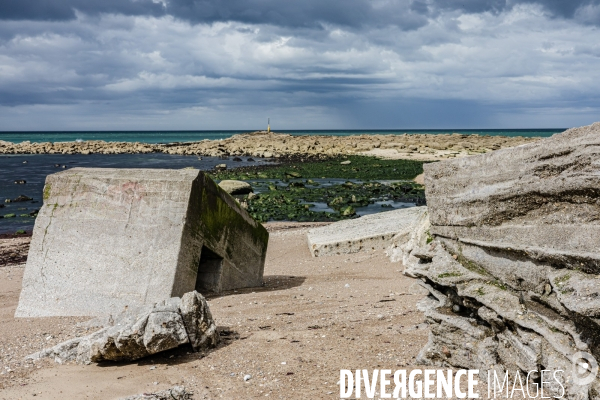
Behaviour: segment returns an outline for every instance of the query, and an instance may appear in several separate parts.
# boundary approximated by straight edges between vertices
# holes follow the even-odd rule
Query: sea
[[[226,131],[84,131],[20,132],[0,132],[0,140],[17,143],[25,141],[36,142],[54,142],[77,141],[98,140],[120,142],[160,143],[190,142],[208,139],[212,140],[225,139],[237,134],[247,133],[252,131],[242,131],[228,130]],[[385,135],[414,134],[450,134],[454,133],[499,136],[548,137],[566,130],[560,128],[556,129],[435,129],[405,130],[401,129],[389,130],[277,130],[277,132],[300,136],[307,135],[347,136],[356,135],[372,135],[381,134]]]
[[[152,154],[80,155],[76,154],[68,155],[45,154],[39,155],[0,155],[0,233],[14,233],[18,231],[31,231],[36,218],[29,216],[41,207],[44,182],[47,175],[74,167],[121,168],[168,168],[177,169],[192,167],[202,170],[208,170],[225,161],[215,157],[205,157],[151,153]],[[98,140],[119,142],[170,143],[225,139],[237,134],[246,133],[250,131],[122,131],[100,132],[79,131],[53,132],[0,132],[0,140],[17,143],[25,141],[36,142],[56,142]],[[298,130],[276,131],[293,135],[321,135],[340,136],[386,134],[419,134],[426,133],[437,134],[452,133],[503,136],[548,137],[565,129],[527,129],[507,130],[493,129],[489,130],[461,129],[433,130],[402,130]],[[226,161],[229,167],[236,167],[265,164],[273,161],[254,157],[248,161],[248,157],[243,157],[241,162]],[[5,202],[6,199],[14,200],[21,195],[33,199],[21,202]]]

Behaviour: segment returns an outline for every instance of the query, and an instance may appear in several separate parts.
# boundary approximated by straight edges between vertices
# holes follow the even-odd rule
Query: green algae
[[[456,272],[449,272],[447,273],[443,273],[438,275],[438,278],[443,279],[443,278],[454,277],[458,277],[462,276],[462,273]]]
[[[239,200],[247,205],[248,212],[257,220],[261,222],[282,220],[308,222],[325,221],[334,221],[356,217],[356,208],[366,206],[380,200],[406,201],[408,203],[424,203],[424,191],[422,186],[408,182],[400,182],[389,184],[384,184],[377,182],[342,184],[316,187],[305,181],[303,185],[289,183],[287,187],[278,187],[272,183],[252,183],[256,189],[264,188],[268,191],[250,196],[238,196]],[[316,203],[327,204],[334,212],[314,211],[310,209]]]
[[[559,277],[555,278],[554,283],[558,286],[559,286],[567,282],[571,277],[572,276],[568,273]]]
[[[220,180],[228,179],[243,180],[270,179],[278,179],[303,178],[307,179],[322,178],[356,179],[363,180],[411,180],[423,172],[423,161],[409,160],[384,160],[366,156],[333,157],[326,160],[309,160],[294,162],[287,162],[277,165],[240,168],[222,171],[215,171],[209,174],[213,179]],[[344,161],[352,161],[347,166],[340,163]]]
[[[43,200],[45,201],[50,197],[51,191],[51,185],[52,184],[48,183],[44,186],[43,193]]]
[[[250,214],[260,222],[284,220],[295,221],[333,221],[356,217],[356,209],[383,200],[404,201],[408,203],[425,204],[424,187],[409,181],[423,172],[423,162],[411,160],[383,160],[366,156],[348,156],[325,159],[308,159],[285,160],[278,164],[238,168],[206,173],[216,181],[228,179],[250,181],[251,185],[262,192],[253,196],[236,196],[241,202],[245,203]],[[328,185],[314,181],[314,179],[329,179],[354,179],[362,182],[347,181],[341,184]],[[327,204],[334,212],[317,211],[311,210],[313,203]],[[387,185],[371,180],[382,180],[405,181]],[[387,204],[382,204],[381,208],[393,208]],[[272,180],[287,184],[283,187]],[[261,181],[268,179],[272,181]]]

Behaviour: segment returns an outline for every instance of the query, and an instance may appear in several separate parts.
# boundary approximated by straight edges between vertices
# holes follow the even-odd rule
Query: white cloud
[[[54,23],[25,21],[19,27],[10,21],[0,44],[0,101],[3,119],[12,110],[15,117],[7,119],[3,129],[22,129],[18,119],[33,112],[41,118],[37,129],[44,129],[52,115],[57,116],[55,126],[73,126],[72,121],[88,126],[112,115],[113,128],[128,126],[135,120],[140,130],[156,126],[156,117],[174,129],[200,129],[202,124],[214,124],[229,128],[244,128],[243,116],[248,121],[260,120],[272,110],[287,119],[289,128],[320,127],[311,124],[349,128],[348,122],[368,124],[371,120],[367,114],[361,115],[361,105],[374,101],[401,102],[416,99],[436,104],[440,101],[463,101],[466,108],[478,103],[490,114],[488,122],[498,124],[499,109],[523,110],[522,115],[513,121],[536,122],[546,113],[555,121],[558,114],[571,123],[573,114],[587,124],[598,109],[597,94],[600,90],[600,55],[596,26],[579,23],[580,17],[570,20],[553,18],[539,5],[519,5],[503,12],[468,14],[450,11],[432,16],[426,25],[412,31],[392,25],[355,28],[324,24],[317,28],[290,28],[228,21],[194,25],[170,16],[157,17],[105,14],[93,17],[78,13],[75,20]],[[87,123],[75,116],[68,122],[69,111],[87,116]],[[394,115],[388,115],[386,124],[401,123]],[[234,127],[230,118],[224,125],[228,115],[236,115]],[[429,125],[425,114],[421,125]]]

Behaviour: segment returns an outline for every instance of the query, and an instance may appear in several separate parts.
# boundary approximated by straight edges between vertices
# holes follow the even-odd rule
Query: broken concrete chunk
[[[21,317],[64,316],[102,316],[122,310],[150,304],[195,290],[215,292],[239,288],[261,286],[269,232],[257,222],[231,197],[202,172],[194,170],[74,168],[47,177],[44,192],[44,203],[36,220],[23,279],[23,287],[15,316]]]
[[[150,354],[154,354],[163,351],[177,347],[182,344],[189,342],[187,334],[180,314],[171,312],[153,312],[148,316],[148,320],[144,331],[143,342],[145,348]]]
[[[184,295],[183,299],[174,298],[149,306],[143,307],[136,312],[129,310],[114,318],[114,325],[106,327],[85,337],[73,339],[27,357],[33,359],[50,357],[61,363],[71,361],[75,361],[81,364],[88,364],[92,362],[134,360],[175,348],[183,344],[190,343],[191,336],[194,350],[216,347],[219,338],[215,323],[210,312],[208,305],[202,295],[194,291]]]
[[[180,310],[190,343],[195,351],[205,348],[211,348],[216,346],[219,338],[216,325],[213,319],[207,303],[203,296],[197,292],[186,293],[181,299]]]
[[[171,388],[161,391],[150,393],[145,393],[126,397],[119,400],[193,400],[193,393],[180,386],[175,386]]]

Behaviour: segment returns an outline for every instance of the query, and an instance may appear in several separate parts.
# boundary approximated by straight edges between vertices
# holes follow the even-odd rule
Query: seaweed
[[[209,175],[216,180],[232,179],[241,180],[271,179],[312,178],[330,178],[349,179],[372,180],[376,179],[385,180],[411,180],[423,172],[423,161],[409,160],[390,160],[378,159],[373,157],[352,155],[345,157],[335,157],[324,160],[299,160],[273,165],[239,168],[221,171],[212,171]],[[345,161],[350,161],[350,164],[340,164]]]

